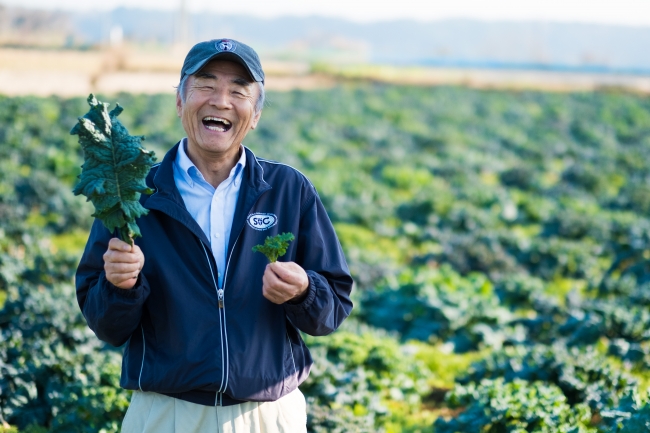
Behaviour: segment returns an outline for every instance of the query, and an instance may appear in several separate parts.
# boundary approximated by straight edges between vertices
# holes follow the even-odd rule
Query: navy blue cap
[[[191,75],[197,73],[208,61],[218,58],[224,60],[233,61],[239,63],[245,67],[255,81],[264,83],[265,76],[261,66],[260,60],[256,52],[249,46],[237,41],[230,39],[218,39],[198,43],[192,47],[186,56],[181,71],[181,80],[187,75]]]

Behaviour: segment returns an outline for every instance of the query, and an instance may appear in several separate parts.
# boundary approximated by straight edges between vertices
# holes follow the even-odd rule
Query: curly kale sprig
[[[277,259],[285,254],[290,242],[294,240],[294,235],[291,233],[285,233],[274,236],[270,236],[265,239],[264,245],[257,245],[252,248],[252,252],[262,252],[268,259],[272,263],[277,261]]]
[[[87,99],[90,109],[71,130],[71,135],[77,135],[84,152],[84,160],[79,182],[73,190],[75,195],[84,195],[95,207],[94,217],[98,218],[111,232],[117,230],[120,239],[132,245],[134,237],[142,236],[136,222],[136,218],[147,214],[148,210],[139,203],[140,193],[149,194],[154,192],[146,186],[145,179],[156,158],[154,153],[143,148],[140,143],[145,138],[140,136],[131,136],[116,117],[124,110],[118,105],[108,113],[108,103],[99,102],[92,93]]]

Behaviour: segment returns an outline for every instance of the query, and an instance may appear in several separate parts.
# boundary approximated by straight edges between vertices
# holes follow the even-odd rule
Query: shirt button
[[[221,236],[217,233],[215,233],[214,236],[215,238],[219,238]]]

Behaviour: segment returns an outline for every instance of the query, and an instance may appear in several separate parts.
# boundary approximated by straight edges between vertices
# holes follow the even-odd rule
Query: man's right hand
[[[144,265],[144,256],[140,248],[135,244],[132,246],[125,242],[117,238],[112,238],[109,242],[108,248],[106,252],[103,256],[106,279],[115,286],[122,289],[132,289],[137,282],[137,278]]]

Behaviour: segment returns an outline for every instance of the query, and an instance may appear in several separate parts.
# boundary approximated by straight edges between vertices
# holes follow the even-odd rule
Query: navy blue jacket
[[[298,331],[313,335],[325,335],[334,331],[350,313],[352,280],[340,245],[330,220],[313,186],[305,176],[289,166],[258,158],[245,148],[247,161],[232,225],[223,288],[219,290],[216,283],[218,270],[205,233],[187,211],[174,181],[172,165],[177,153],[178,143],[166,155],[162,162],[152,168],[146,183],[156,191],[150,196],[142,196],[141,202],[150,213],[137,221],[143,236],[134,240],[145,256],[145,264],[135,286],[130,290],[119,289],[106,280],[102,257],[112,236],[100,221],[95,221],[76,275],[77,299],[89,326],[100,339],[114,346],[125,345],[120,385],[127,389],[157,392],[205,405],[234,404],[243,401],[273,401],[291,392],[307,378],[313,360]],[[252,247],[263,243],[266,237],[290,231],[296,236],[281,261],[294,261],[306,270],[309,280],[308,294],[301,303],[274,304],[262,296],[262,277],[268,260],[262,253],[252,253]]]

